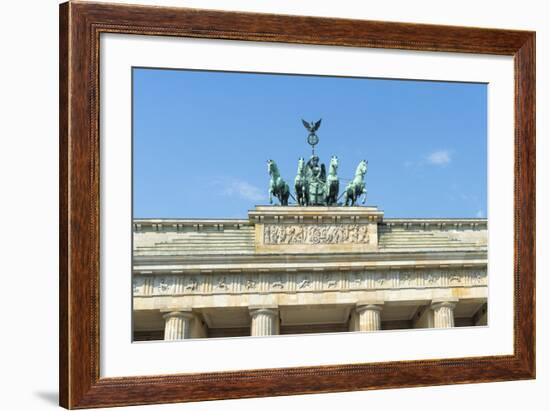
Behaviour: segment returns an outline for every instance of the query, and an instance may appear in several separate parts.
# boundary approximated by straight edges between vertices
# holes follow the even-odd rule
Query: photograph
[[[223,71],[132,66],[132,230],[132,341],[137,343],[205,338],[268,337],[287,335],[356,332],[384,332],[488,326],[488,157],[488,84],[480,82],[438,81],[280,73]]]

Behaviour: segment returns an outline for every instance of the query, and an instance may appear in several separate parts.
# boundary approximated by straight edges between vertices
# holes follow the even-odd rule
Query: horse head
[[[331,158],[329,166],[330,168],[330,172],[332,172],[335,174],[336,174],[338,167],[338,160],[337,156],[333,155]]]
[[[368,164],[365,160],[361,160],[356,170],[356,176],[359,175],[362,177],[366,174],[367,170],[367,164]]]
[[[275,161],[270,159],[270,160],[267,161],[268,169],[268,173],[273,176],[276,177],[278,176],[278,169],[276,164]]]
[[[304,170],[304,161],[305,161],[303,157],[300,157],[298,161],[298,165],[297,174],[301,176]]]

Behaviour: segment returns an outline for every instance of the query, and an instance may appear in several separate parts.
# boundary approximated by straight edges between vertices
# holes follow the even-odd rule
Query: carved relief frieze
[[[183,293],[186,293],[191,292],[189,293],[197,292],[199,291],[198,286],[199,288],[199,283],[196,277],[188,277],[190,278],[186,278],[186,280],[184,283],[183,289]]]
[[[323,277],[322,283],[323,289],[328,290],[334,290],[339,289],[339,274],[335,273],[331,273],[327,274],[324,274]]]
[[[144,284],[146,277],[140,276],[134,276],[133,282],[132,287],[133,285],[133,294],[136,295],[143,295],[144,293]]]
[[[296,286],[297,291],[304,290],[312,290],[313,288],[312,280],[311,275],[307,274],[299,274],[297,280],[297,288]]]
[[[354,272],[350,273],[350,278],[349,285],[350,289],[360,289],[364,288],[365,284],[364,283],[365,277],[364,273],[360,272]]]
[[[415,277],[413,272],[409,271],[404,271],[399,273],[399,287],[405,288],[409,288],[415,285]]]
[[[169,277],[164,277],[164,276],[158,278],[155,287],[158,290],[159,294],[171,294],[173,290],[173,279]]]
[[[225,292],[229,292],[230,290],[230,285],[227,279],[227,276],[222,275],[220,276],[215,276],[213,283],[214,292],[220,292],[218,291]]]
[[[135,296],[173,295],[226,294],[296,292],[346,292],[375,289],[425,288],[448,287],[469,287],[484,286],[488,283],[486,269],[480,268],[454,269],[401,270],[318,272],[274,273],[202,274],[198,275],[181,274],[167,275],[134,275],[133,282],[133,292]]]
[[[382,288],[386,285],[387,279],[385,274],[383,273],[375,273],[373,274],[374,286],[376,288]]]
[[[254,293],[259,291],[260,287],[259,278],[258,280],[258,275],[254,274],[241,274],[239,279],[241,284],[240,285],[240,293]]]
[[[320,244],[369,244],[368,225],[364,224],[268,224],[264,226],[263,239],[263,243],[269,245],[279,245],[284,244],[288,245],[297,244],[307,244],[311,245]]]
[[[485,280],[486,282],[486,272],[479,270],[472,272],[471,278],[473,283],[474,284],[476,285],[483,284]]]
[[[286,279],[283,278],[283,275],[275,275],[270,278],[270,283],[269,288],[272,290],[282,290],[286,288]]]
[[[437,286],[439,278],[436,272],[432,271],[428,271],[423,277],[424,277],[424,285],[430,287]]]

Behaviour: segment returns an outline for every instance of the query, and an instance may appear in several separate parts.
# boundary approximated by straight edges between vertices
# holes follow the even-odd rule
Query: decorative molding
[[[368,225],[364,224],[296,224],[269,224],[264,226],[263,237],[263,242],[268,245],[279,244],[307,244],[311,245],[322,244],[354,244],[369,243],[369,235]]]
[[[233,294],[291,293],[310,292],[341,292],[363,290],[382,290],[389,289],[483,287],[487,285],[487,273],[485,268],[470,268],[450,269],[442,269],[429,270],[386,270],[315,272],[302,272],[294,273],[290,272],[268,273],[208,274],[195,275],[179,274],[157,276],[153,274],[134,274],[133,279],[134,297],[177,295]]]
[[[134,232],[138,233],[155,232],[167,232],[196,231],[198,226],[209,230],[222,231],[226,228],[240,229],[247,226],[251,228],[254,224],[266,222],[264,215],[257,215],[253,212],[249,219],[171,219],[134,219],[132,224]],[[458,218],[442,219],[422,218],[414,219],[399,219],[368,216],[362,222],[378,222],[381,228],[389,229],[397,227],[412,230],[442,230],[446,231],[457,230],[463,231],[468,230],[487,230],[487,218],[473,219],[464,219]],[[339,215],[335,215],[331,220],[336,223],[343,223],[342,218],[348,218],[350,222],[356,222],[355,216]],[[304,223],[304,215],[292,215],[290,221]],[[272,216],[268,216],[268,219],[275,221],[276,217],[279,222],[280,216]]]

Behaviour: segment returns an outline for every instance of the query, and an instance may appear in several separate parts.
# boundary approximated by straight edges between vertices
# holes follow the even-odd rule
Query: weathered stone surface
[[[165,320],[165,325],[164,340],[180,340],[190,338],[191,334],[191,322],[193,319],[193,314],[189,311],[173,311],[164,315],[163,317]]]
[[[280,333],[279,327],[287,327],[285,332],[308,332],[310,325],[325,330],[375,331],[380,329],[444,327],[487,324],[487,221],[483,219],[384,219],[383,212],[374,207],[271,207],[259,206],[249,212],[247,220],[135,220],[134,227],[133,289],[135,323],[141,332],[166,330],[166,339],[208,337],[214,328],[214,335],[272,335]],[[188,319],[179,314],[162,318],[165,313],[188,310],[192,306],[193,316]]]
[[[456,306],[458,299],[455,298],[447,300],[439,301],[434,301],[431,306],[431,308],[434,312],[434,328],[450,328],[454,327],[454,310]]]
[[[374,208],[355,207],[346,209],[342,207],[277,207],[266,209],[258,206],[255,211],[250,213],[250,217],[255,223],[255,249],[257,253],[326,253],[359,252],[376,251],[378,242],[377,221],[384,214]]]
[[[262,336],[277,335],[279,332],[278,325],[279,321],[278,310],[272,307],[250,307],[251,325],[251,336]]]
[[[216,274],[135,274],[133,278],[134,296],[199,295],[272,293],[333,292],[342,292],[358,290],[386,290],[431,289],[444,287],[460,288],[487,287],[487,273],[485,267],[458,268],[433,269],[345,271],[278,273],[238,273],[222,275]]]

